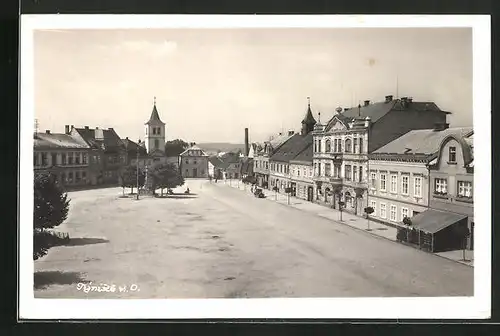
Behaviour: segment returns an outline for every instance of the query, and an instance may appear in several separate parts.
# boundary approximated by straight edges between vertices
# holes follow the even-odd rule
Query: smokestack
[[[70,129],[69,128],[70,126],[69,125],[65,125],[65,134],[70,134]]]
[[[248,128],[245,128],[245,156],[248,156],[249,154],[249,141]]]

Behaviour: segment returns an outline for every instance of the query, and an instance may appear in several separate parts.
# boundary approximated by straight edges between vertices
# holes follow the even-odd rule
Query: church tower
[[[301,123],[302,123],[301,134],[305,136],[306,135],[310,133],[314,128],[316,121],[313,116],[312,113],[310,105],[310,97],[307,97],[308,101],[308,108],[305,116]]]
[[[159,116],[156,106],[156,98],[155,96],[153,109],[149,120],[145,124],[145,141],[146,149],[148,154],[156,152],[164,153],[165,149],[165,123],[162,122]]]

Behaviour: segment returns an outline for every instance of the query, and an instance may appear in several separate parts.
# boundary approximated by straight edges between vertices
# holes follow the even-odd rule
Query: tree
[[[359,199],[363,197],[364,189],[358,187],[354,189],[355,195],[355,215],[357,215],[358,202],[358,198]]]
[[[403,224],[405,224],[407,226],[406,231],[406,238],[407,242],[410,242],[409,235],[410,230],[409,228],[412,224],[412,222],[410,218],[405,216],[403,219]]]
[[[171,141],[167,141],[165,145],[165,152],[166,156],[173,157],[178,156],[188,148],[189,148],[189,144],[186,142],[180,139],[176,139]]]
[[[138,169],[136,165],[129,165],[123,169],[120,178],[120,182],[123,189],[123,193],[124,193],[124,189],[127,187],[131,188],[131,193],[133,193],[133,189],[137,186],[137,169]],[[139,187],[144,185],[145,181],[145,174],[143,170],[139,168]]]
[[[47,250],[54,245],[53,241],[53,237],[47,230],[58,226],[66,220],[69,210],[69,205],[70,201],[60,185],[57,181],[55,175],[48,173],[36,173],[34,179],[34,210],[33,214],[34,218],[33,236],[34,240],[33,251],[33,259],[35,260],[47,254]]]
[[[367,231],[371,231],[370,226],[370,215],[374,212],[374,208],[372,207],[365,207],[364,210],[365,214],[366,212],[368,224]]]
[[[184,184],[184,179],[177,168],[174,164],[158,164],[160,165],[153,166],[151,170],[151,177],[152,181],[153,193],[154,195],[155,190],[159,188],[161,189],[161,196],[163,196],[163,190],[166,188],[171,189]]]

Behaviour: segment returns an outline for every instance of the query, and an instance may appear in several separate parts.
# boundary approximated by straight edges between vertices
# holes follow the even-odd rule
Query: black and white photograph
[[[104,15],[56,16],[22,16],[21,30],[20,269],[20,316],[28,318],[315,318],[486,318],[490,316],[491,205],[490,116],[490,25],[488,16],[138,16],[112,17]]]

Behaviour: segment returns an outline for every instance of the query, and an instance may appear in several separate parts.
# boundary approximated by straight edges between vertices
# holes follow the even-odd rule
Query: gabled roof
[[[312,164],[313,160],[313,146],[312,142],[310,143],[309,143],[305,149],[300,152],[297,156],[290,161],[291,162],[303,163]]]
[[[144,146],[142,146],[135,142],[127,138],[123,139],[122,140],[122,141],[124,145],[127,152],[132,153],[130,152],[136,153],[139,149],[139,155],[145,155],[148,153],[147,152]]]
[[[216,167],[223,168],[224,164],[224,162],[217,156],[210,156],[208,159],[210,163]]]
[[[70,135],[66,134],[54,133],[36,133],[36,136],[34,138],[34,149],[48,149],[55,148],[78,149],[87,149],[91,147],[84,142],[75,138]]]
[[[414,130],[407,133],[389,143],[373,152],[373,154],[378,154],[382,153],[387,154],[424,154],[429,155],[437,152],[442,141],[449,135],[457,135],[462,137],[473,132],[473,127],[461,127],[459,128],[448,128],[441,131],[437,131],[433,129],[428,129]]]
[[[270,160],[275,161],[284,162],[288,162],[293,159],[309,145],[312,141],[313,137],[311,133],[304,136],[300,134],[295,134],[288,139],[285,143],[280,146],[271,157]]]
[[[156,103],[154,103],[153,109],[149,119],[145,124],[157,124],[159,123],[164,124],[161,120],[159,116],[159,114],[156,107]]]
[[[443,112],[449,114],[449,112],[443,111],[433,102],[422,102],[412,101],[405,107],[401,99],[398,99],[387,102],[377,102],[364,106],[357,106],[345,109],[340,113],[335,112],[335,114],[346,120],[351,120],[354,118],[364,118],[369,117],[372,123],[374,123],[391,111],[395,110],[398,111],[410,110],[419,111],[430,111]]]
[[[201,153],[201,155],[196,155],[199,156],[208,156],[205,152],[205,151],[201,149],[201,148],[196,145],[192,145],[192,146],[183,151],[181,154],[178,155],[183,156],[189,153],[190,152],[196,151],[200,151]]]
[[[97,129],[84,128],[74,128],[80,135],[91,147],[96,148],[102,148],[104,145],[104,149],[124,149],[125,147],[122,140],[112,128],[106,129],[102,129],[96,128]]]

